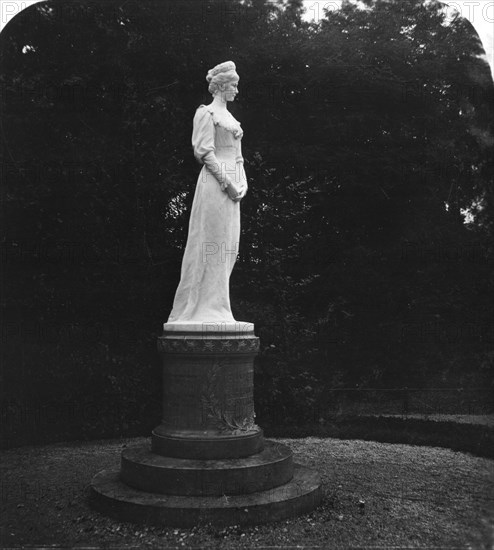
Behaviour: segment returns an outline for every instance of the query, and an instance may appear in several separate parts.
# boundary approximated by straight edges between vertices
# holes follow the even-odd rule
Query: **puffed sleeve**
[[[206,107],[202,106],[196,110],[193,122],[192,145],[193,145],[194,155],[199,162],[205,165],[208,170],[214,175],[222,190],[226,191],[227,187],[232,184],[231,180],[226,171],[224,164],[219,162],[215,154],[215,149],[214,140],[215,134],[214,123],[212,115]]]
[[[193,121],[192,144],[195,158],[201,163],[204,163],[203,156],[210,152],[215,152],[215,146],[214,142],[215,132],[212,114],[203,105],[196,110]]]

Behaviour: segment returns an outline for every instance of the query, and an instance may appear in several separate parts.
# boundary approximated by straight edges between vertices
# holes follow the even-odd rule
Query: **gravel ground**
[[[325,495],[323,503],[314,513],[289,520],[260,526],[221,528],[206,526],[191,529],[158,528],[119,523],[90,510],[87,500],[89,483],[93,475],[104,468],[118,469],[122,447],[126,444],[146,442],[146,438],[64,443],[38,447],[24,447],[0,452],[1,497],[0,546],[7,547],[26,545],[75,547],[100,546],[120,548],[130,547],[191,548],[264,548],[268,547],[341,548],[355,547],[460,548],[494,548],[494,461],[440,448],[314,438],[301,439],[275,439],[292,447],[296,461],[317,469],[322,476]]]

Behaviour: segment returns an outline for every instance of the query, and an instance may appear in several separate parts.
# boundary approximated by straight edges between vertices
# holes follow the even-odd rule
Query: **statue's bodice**
[[[200,105],[205,108],[211,113],[213,119],[215,130],[215,153],[218,160],[238,162],[243,162],[241,147],[241,140],[243,135],[243,131],[240,124],[229,111],[225,110],[225,112],[219,113],[208,105]]]

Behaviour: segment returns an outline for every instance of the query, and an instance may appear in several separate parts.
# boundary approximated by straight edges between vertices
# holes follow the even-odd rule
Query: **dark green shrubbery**
[[[3,305],[2,410],[4,445],[40,440],[145,433],[159,421],[160,367],[155,345],[162,321],[166,321],[178,281],[190,205],[199,168],[192,154],[190,140],[194,108],[209,100],[204,74],[216,63],[233,58],[240,74],[240,95],[231,109],[244,128],[243,150],[251,189],[242,206],[242,239],[239,259],[230,282],[235,317],[255,322],[263,346],[256,364],[256,403],[259,419],[289,418],[291,422],[313,421],[328,406],[350,407],[361,395],[350,390],[366,388],[481,386],[492,377],[492,321],[488,307],[492,291],[492,194],[489,190],[492,146],[492,79],[477,36],[463,19],[446,25],[436,3],[369,1],[366,12],[347,2],[316,25],[301,22],[297,0],[281,13],[274,3],[206,2],[107,2],[45,2],[29,8],[12,20],[1,35],[3,110]],[[475,220],[466,226],[461,210],[469,207]]]

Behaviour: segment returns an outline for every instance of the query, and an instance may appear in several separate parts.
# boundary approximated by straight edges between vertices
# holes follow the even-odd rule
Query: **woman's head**
[[[232,92],[233,96],[236,95],[236,84],[239,80],[239,76],[236,71],[236,67],[234,61],[227,61],[217,65],[212,69],[209,70],[207,74],[206,79],[209,84],[208,90],[213,96],[220,92],[228,91]]]

